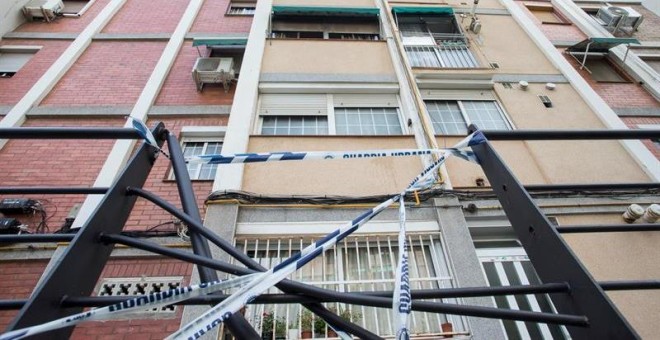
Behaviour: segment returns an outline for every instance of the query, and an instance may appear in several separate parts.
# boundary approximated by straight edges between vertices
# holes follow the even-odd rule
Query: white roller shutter
[[[323,116],[327,115],[327,94],[262,94],[260,97],[260,103],[259,114],[263,116],[270,115],[299,116],[315,116],[319,115]]]
[[[394,108],[398,107],[398,103],[397,96],[393,94],[334,94],[333,97],[334,107],[351,108],[369,107],[372,108]]]
[[[11,53],[4,52],[0,52],[0,72],[16,72],[30,60],[34,53],[19,53],[9,52]]]
[[[496,100],[496,97],[493,91],[487,90],[439,90],[420,90],[423,99],[426,100]]]

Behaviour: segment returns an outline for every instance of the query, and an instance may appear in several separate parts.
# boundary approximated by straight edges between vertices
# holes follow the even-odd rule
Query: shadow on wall
[[[4,36],[7,33],[12,31],[20,25],[25,22],[23,15],[21,10],[29,0],[2,0],[0,3],[0,37]]]

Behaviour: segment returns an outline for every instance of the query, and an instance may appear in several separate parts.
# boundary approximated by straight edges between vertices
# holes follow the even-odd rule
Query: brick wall
[[[0,152],[0,186],[75,186],[90,187],[94,182],[115,140],[45,140],[11,139]],[[42,202],[49,217],[48,223],[51,232],[60,228],[73,205],[84,201],[84,195],[13,195],[0,198],[15,197],[24,197],[38,200]],[[119,127],[124,124],[124,118],[65,118],[29,118],[23,126],[70,126]],[[17,219],[34,227],[41,221],[39,216],[17,215]]]
[[[252,20],[252,16],[225,16],[231,0],[206,0],[203,5],[190,31],[192,32],[225,33],[249,33]]]
[[[149,190],[175,205],[181,207],[180,201],[177,189],[176,182],[169,180],[169,176],[171,169],[169,162],[165,157],[159,157],[152,170],[145,186],[145,189]],[[154,206],[153,204],[142,199],[138,199],[130,218],[126,225],[125,230],[144,230],[157,224],[172,221],[173,217],[161,209]],[[180,132],[183,126],[225,126],[227,122],[227,115],[208,118],[184,118],[184,117],[164,119],[156,118],[151,119],[148,124],[150,126],[157,121],[163,121],[169,131],[177,135],[177,139],[181,140]],[[197,197],[197,202],[203,218],[205,212],[204,201],[212,189],[212,181],[193,181],[193,188]],[[168,231],[167,227],[162,228]],[[170,226],[170,230],[174,227]],[[167,147],[165,144],[165,151]]]
[[[40,261],[35,260],[31,261],[6,261],[0,262],[0,299],[23,299],[28,298],[32,291],[34,286],[38,281],[47,264],[47,261]],[[5,328],[14,317],[18,311],[12,310],[7,311],[0,311],[0,329],[4,330]]]
[[[548,39],[552,41],[580,41],[586,39],[586,36],[575,26],[571,24],[566,25],[562,24],[543,24],[524,4],[547,6],[549,2],[516,2],[517,4],[527,15],[541,30]],[[568,24],[569,21],[556,11],[555,14]]]
[[[68,106],[101,105],[131,105],[136,102],[155,66],[165,46],[166,42],[148,42],[107,41],[103,42],[93,42],[87,50],[57,84],[41,105]]]
[[[17,32],[37,32],[60,33],[78,33],[83,31],[84,29],[98,14],[109,2],[111,0],[96,0],[81,17],[61,17],[54,21],[49,23],[34,21],[36,22],[26,22],[15,30]]]
[[[639,125],[656,125],[660,126],[660,117],[621,117],[621,118],[627,126],[633,129],[639,128]],[[650,140],[641,140],[647,147],[654,155],[654,156],[660,160],[660,145]]]
[[[126,2],[119,11],[102,31],[104,33],[166,33],[173,32],[186,8],[190,0],[131,0]]]
[[[227,94],[220,84],[206,84],[202,92],[198,92],[194,80],[193,82],[191,71],[196,60],[199,56],[196,48],[192,47],[192,43],[189,41],[184,44],[171,69],[156,101],[156,105],[231,105],[236,87],[235,82],[231,86]],[[204,46],[199,49],[204,52]]]
[[[70,41],[40,40],[21,40],[5,39],[0,42],[0,45],[19,45],[42,46],[42,48],[31,58],[29,62],[25,65],[11,78],[0,78],[0,105],[15,105],[29,90],[63,52],[69,46]]]

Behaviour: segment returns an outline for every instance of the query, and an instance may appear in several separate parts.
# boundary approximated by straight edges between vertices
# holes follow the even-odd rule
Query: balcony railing
[[[447,42],[446,44],[438,45],[412,45],[404,46],[412,67],[437,68],[474,68],[481,67],[467,46],[461,43]]]

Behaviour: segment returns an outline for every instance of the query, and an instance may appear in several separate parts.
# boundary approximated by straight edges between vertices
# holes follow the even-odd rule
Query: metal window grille
[[[228,14],[233,15],[254,15],[256,10],[256,6],[254,5],[244,5],[232,4],[229,9]]]
[[[541,284],[529,259],[521,247],[499,247],[478,249],[476,250],[487,280],[490,286],[531,285]],[[545,340],[556,339],[566,339],[570,338],[565,328],[557,325],[507,320],[502,320],[502,324],[509,339],[541,339]],[[551,313],[556,313],[551,301],[547,294],[529,294],[527,295],[511,295],[494,297],[495,304],[499,308]]]
[[[261,133],[264,135],[324,135],[328,134],[328,119],[324,116],[264,116],[263,119]]]
[[[424,101],[432,121],[436,133],[452,135],[463,135],[467,134],[467,126],[470,124],[475,124],[481,128],[492,130],[510,130],[511,128],[499,106],[495,101],[458,101],[436,100]]]
[[[354,135],[399,135],[403,133],[397,109],[393,108],[335,108],[335,114],[336,130],[337,134]]]
[[[395,271],[398,252],[397,235],[379,234],[348,237],[289,277],[292,279],[328,289],[340,291],[376,291],[393,289]],[[409,233],[410,278],[412,289],[452,288],[452,280],[443,250],[440,233]],[[299,305],[248,305],[245,312],[246,317],[262,335],[279,337],[286,336],[293,330],[305,330],[310,326],[309,318],[305,324],[305,316]],[[235,244],[263,266],[269,268],[279,263],[314,241],[311,237],[301,237],[271,236],[269,237],[238,237]],[[334,303],[328,303],[326,306],[381,336],[392,336],[392,321],[391,309],[383,309]],[[441,324],[452,323],[454,331],[464,331],[464,320],[458,316],[413,312],[411,316],[411,326],[413,337],[426,337],[439,335],[442,331]],[[324,324],[316,315],[307,315],[312,319],[311,330],[314,338],[332,338]],[[271,288],[267,293],[279,293],[279,289]],[[457,303],[456,299],[443,299],[444,302]]]
[[[412,67],[439,68],[475,68],[480,66],[467,46],[460,43],[448,43],[438,46],[431,45],[429,46],[404,46]]]
[[[183,142],[183,153],[185,157],[195,156],[209,154],[217,154],[221,153],[222,146],[222,142],[218,141],[207,141],[201,142]],[[187,164],[187,166],[190,178],[194,180],[214,180],[217,169],[217,164]]]
[[[102,280],[97,291],[97,296],[134,296],[145,295],[165,291],[182,286],[183,277],[143,277],[141,278],[108,278]],[[175,312],[177,307],[172,305],[157,308],[153,308],[146,311],[150,313],[164,313],[171,314]],[[144,314],[144,310],[127,314],[128,315]]]

